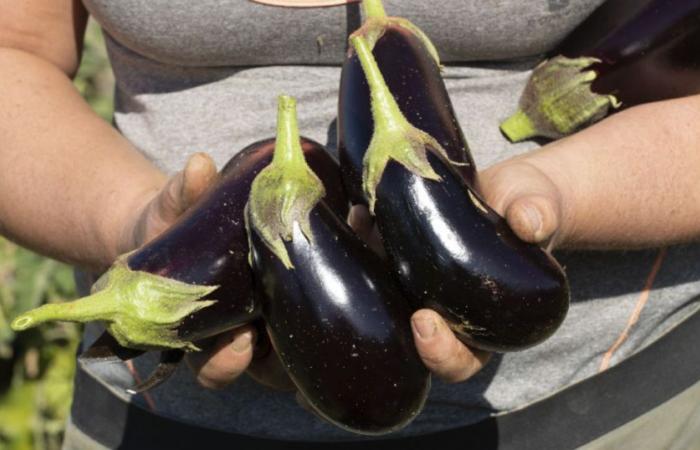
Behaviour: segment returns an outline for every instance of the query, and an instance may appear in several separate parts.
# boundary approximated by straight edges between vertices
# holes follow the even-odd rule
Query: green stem
[[[446,161],[450,161],[444,149],[435,138],[411,125],[402,112],[387,85],[372,53],[370,43],[360,34],[356,34],[349,38],[361,64],[370,89],[371,109],[374,122],[374,130],[372,138],[363,158],[363,189],[368,202],[370,212],[374,212],[377,188],[389,161],[396,161],[417,176],[436,181],[441,180],[428,161],[426,153],[430,150],[441,155]]]
[[[312,241],[309,219],[310,212],[326,193],[321,181],[306,163],[301,145],[296,113],[296,102],[294,98],[282,94],[278,99],[278,118],[276,144],[272,162],[258,174],[252,184],[248,203],[246,209],[246,225],[248,232],[255,230],[265,244],[290,270],[293,266],[283,242],[292,240],[294,222],[298,223],[305,236]]]
[[[294,166],[299,165],[306,166],[300,139],[296,107],[296,101],[293,97],[285,95],[280,95],[278,99],[277,132],[274,155],[273,153],[273,163],[277,165],[290,165]]]
[[[593,92],[592,84],[598,75],[593,65],[601,61],[590,57],[569,58],[562,56],[555,56],[535,68],[520,98],[518,112],[503,123],[501,130],[514,142],[536,136],[557,139],[573,133],[603,118],[612,110],[621,107],[620,102],[612,95],[603,95]]]
[[[382,0],[363,0],[362,5],[363,11],[366,18],[382,18],[386,17],[386,13],[383,5]]]
[[[537,135],[537,131],[535,128],[533,123],[525,112],[519,109],[518,111],[503,122],[500,127],[502,131],[511,142],[518,142],[533,137]]]
[[[194,285],[170,279],[145,272],[131,270],[126,263],[126,257],[121,257],[100,279],[94,286],[97,290],[89,296],[70,302],[58,304],[48,304],[25,313],[15,319],[11,325],[14,330],[20,331],[51,321],[65,321],[80,322],[103,321],[111,335],[124,347],[139,349],[154,349],[175,348],[189,350],[198,350],[193,343],[178,337],[177,328],[186,317],[213,304],[215,300],[201,300],[215,290],[217,286]]]
[[[39,325],[47,322],[56,321],[63,321],[84,323],[94,321],[109,320],[115,313],[114,291],[108,290],[104,291],[100,291],[80,299],[65,303],[56,303],[46,304],[40,307],[25,313],[13,320],[11,327],[16,331],[22,331]]]
[[[397,129],[405,125],[407,122],[396,101],[389,89],[377,64],[369,44],[361,35],[351,36],[350,40],[361,64],[370,88],[370,92],[373,118],[375,123],[375,129]]]

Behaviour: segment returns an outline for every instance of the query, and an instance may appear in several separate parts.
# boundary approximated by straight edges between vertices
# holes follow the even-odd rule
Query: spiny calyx
[[[111,335],[124,347],[147,350],[168,348],[192,351],[199,350],[193,343],[178,337],[177,328],[186,317],[215,303],[215,300],[200,300],[215,290],[219,286],[192,285],[145,272],[130,270],[123,255],[95,284],[92,295],[70,302],[58,304],[47,304],[23,314],[16,318],[11,325],[14,330],[24,330],[49,321],[66,321],[77,322],[102,321]]]
[[[520,100],[519,109],[515,114],[502,123],[501,130],[511,141],[516,142],[536,136],[540,136],[556,139],[570,134],[605,117],[611,109],[619,108],[621,104],[615,96],[598,94],[592,91],[591,86],[598,74],[589,67],[602,61],[591,57],[569,58],[562,56],[556,56],[535,68]]]
[[[427,156],[427,151],[433,151],[441,156],[447,162],[457,165],[461,164],[450,160],[442,145],[429,134],[413,126],[402,113],[395,99],[387,86],[366,39],[358,34],[349,38],[360,61],[370,89],[371,106],[374,123],[374,132],[363,160],[363,189],[372,213],[376,202],[376,191],[388,162],[394,160],[416,175],[439,182],[440,178],[429,163]]]
[[[294,268],[283,242],[292,240],[295,221],[308,240],[313,242],[309,219],[310,212],[325,195],[325,190],[321,181],[305,161],[300,141],[296,111],[296,99],[281,94],[278,100],[278,122],[274,156],[271,163],[259,173],[253,182],[246,210],[247,225],[249,233],[254,230],[266,245],[283,263],[289,269]]]
[[[383,35],[388,27],[393,26],[403,28],[411,32],[422,42],[426,49],[434,59],[436,64],[440,67],[440,59],[436,48],[430,39],[421,29],[406,18],[387,16],[381,0],[363,0],[362,5],[365,17],[365,20],[362,26],[354,32],[351,36],[363,36],[367,41],[370,49],[373,49],[376,43]]]

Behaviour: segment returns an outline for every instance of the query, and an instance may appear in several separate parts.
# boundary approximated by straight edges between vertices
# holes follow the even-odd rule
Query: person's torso
[[[131,50],[154,60],[170,64],[188,66],[242,66],[288,64],[339,64],[344,54],[347,34],[360,24],[359,3],[354,3],[337,7],[293,9],[264,5],[245,0],[204,0],[195,2],[184,0],[125,0],[117,2],[109,0],[85,0],[90,11],[115,40]],[[446,63],[485,60],[494,61],[534,56],[551,48],[603,0],[531,0],[525,1],[503,0],[440,0],[436,2],[421,0],[389,0],[384,3],[389,14],[407,17],[429,34]]]
[[[173,0],[84,0],[88,8],[106,30],[108,47],[117,81],[115,123],[123,134],[153,162],[170,173],[180,169],[191,152],[209,151],[220,166],[246,145],[275,134],[276,96],[281,92],[298,97],[300,132],[334,149],[338,83],[347,37],[360,23],[358,4],[318,9],[288,9],[261,5],[244,0],[195,1]],[[457,115],[479,168],[537,147],[537,143],[509,144],[498,131],[498,123],[515,110],[519,95],[532,68],[542,56],[600,4],[603,0],[439,0],[386,0],[388,14],[410,18],[433,39],[446,65],[443,75]],[[637,309],[641,292],[654,264],[657,250],[634,252],[575,252],[557,255],[566,268],[572,285],[572,307],[561,329],[545,343],[525,351],[496,356],[486,369],[467,382],[452,386],[435,381],[425,411],[401,434],[413,434],[453,427],[521,407],[595,373]],[[269,391],[244,377],[220,392],[200,389],[184,364],[173,379],[150,393],[158,413],[205,426],[252,435],[314,440],[351,438],[348,433],[324,423],[296,405],[293,395]],[[666,256],[637,323],[611,355],[613,364],[641,347],[696,307],[700,288],[700,274],[692,262],[700,260],[700,245],[671,248]],[[132,377],[123,366],[91,367],[90,371],[116,387],[128,385]],[[144,358],[135,365],[142,373],[151,367],[154,358]]]

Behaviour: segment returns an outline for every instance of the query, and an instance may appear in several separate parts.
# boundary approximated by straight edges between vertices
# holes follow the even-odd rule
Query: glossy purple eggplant
[[[258,306],[253,300],[251,271],[247,260],[248,246],[243,214],[253,180],[261,170],[270,163],[275,145],[275,138],[251,144],[228,162],[221,171],[221,179],[211,191],[164,234],[155,239],[128,257],[128,265],[133,270],[143,271],[195,285],[219,285],[218,289],[209,294],[208,298],[225,299],[186,317],[177,328],[179,338],[190,340],[198,340],[249,322],[258,315]],[[326,200],[339,215],[347,215],[348,203],[342,185],[338,183],[339,171],[338,163],[326,152],[322,145],[303,137],[302,146],[306,159],[311,167],[328,186]]]
[[[321,198],[322,186],[295,156],[294,141],[298,142],[293,98],[281,96],[278,142],[287,142],[287,146],[280,146],[270,167],[261,173],[253,186],[247,211],[252,263],[265,322],[272,342],[291,379],[314,410],[328,421],[350,431],[365,434],[380,434],[392,432],[406,425],[421,411],[430,387],[430,376],[415,350],[410,323],[411,310],[385,264]]]
[[[585,21],[567,37],[550,58],[535,69],[521,97],[519,110],[500,126],[504,134],[514,142],[538,136],[556,139],[577,131],[603,118],[612,112],[644,103],[692,95],[700,93],[700,0],[612,0],[604,3]]]
[[[504,219],[497,215],[481,198],[474,184],[466,180],[459,171],[460,167],[431,135],[410,123],[384,81],[385,73],[398,72],[388,76],[399,77],[404,68],[399,65],[379,65],[361,28],[350,40],[362,64],[365,76],[342,76],[339,125],[348,127],[337,134],[344,139],[338,147],[346,153],[340,170],[364,173],[361,188],[378,224],[384,245],[407,297],[411,298],[416,306],[431,307],[442,314],[460,338],[471,346],[494,351],[512,351],[535,345],[550,336],[562,322],[568,309],[569,296],[567,280],[561,268],[549,254],[538,247],[521,241],[510,229]],[[359,92],[365,91],[368,83],[370,100],[360,97]],[[376,40],[375,49],[379,48],[388,33]],[[426,86],[414,85],[413,89],[418,92]],[[357,190],[359,186],[350,186],[348,190]]]
[[[164,350],[159,367],[148,379],[131,391],[139,392],[157,385],[170,375],[183,355],[182,350],[198,350],[194,342],[250,322],[260,316],[260,306],[254,301],[252,274],[247,260],[248,246],[243,213],[253,179],[271,161],[275,143],[274,138],[251,144],[231,159],[221,172],[216,183],[166,231],[139,249],[121,258],[93,287],[93,295],[68,303],[44,306],[18,317],[13,323],[14,329],[25,329],[50,320],[90,321],[97,320],[105,322],[109,335],[105,334],[80,358],[102,360],[111,358],[130,359],[147,350]],[[325,200],[339,214],[347,214],[348,202],[338,181],[340,177],[338,165],[319,143],[303,138],[302,147],[309,164],[330,187]]]
[[[376,13],[377,3],[367,13],[370,28],[374,19],[382,29],[381,37],[374,43],[373,52],[389,88],[407,119],[413,125],[434,137],[442,146],[451,160],[461,163],[457,168],[468,184],[473,185],[476,178],[475,165],[440,73],[440,66],[435,52],[426,48],[426,37],[403,19],[382,17],[383,9]],[[338,122],[339,159],[343,168],[344,181],[352,203],[365,203],[362,188],[361,155],[347,151],[346,146],[357,147],[356,142],[369,142],[371,135],[366,134],[372,130],[372,117],[366,113],[370,108],[370,94],[361,65],[355,53],[350,50],[341,73]],[[390,21],[383,24],[382,20]]]

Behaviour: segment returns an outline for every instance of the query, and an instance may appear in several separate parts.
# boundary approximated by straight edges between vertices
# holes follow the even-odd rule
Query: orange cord
[[[637,323],[642,311],[648,300],[653,284],[667,253],[666,247],[660,249],[645,282],[644,287],[633,310],[631,315],[628,320],[627,324],[618,338],[604,355],[599,368],[598,372],[601,372],[609,368],[611,359],[613,355],[624,342],[627,338],[632,327]]]
[[[124,362],[138,385],[142,382],[142,381],[134,365],[133,364],[132,359]],[[146,392],[141,392],[149,408],[152,412],[156,411],[155,403],[150,393]]]

